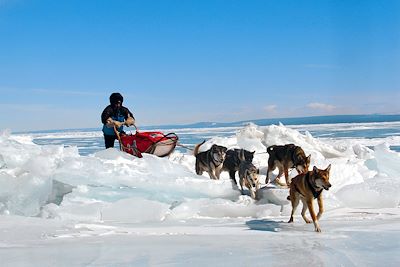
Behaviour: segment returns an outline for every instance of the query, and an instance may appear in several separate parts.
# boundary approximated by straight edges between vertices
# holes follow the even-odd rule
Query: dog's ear
[[[330,172],[331,166],[331,164],[329,164],[329,165],[325,170],[325,171]]]
[[[318,172],[318,169],[315,165],[313,168],[314,175],[315,174],[319,173]]]
[[[311,159],[311,153],[307,158],[307,162],[310,163]]]
[[[215,152],[217,149],[217,145],[215,144],[213,144],[210,149],[210,151]]]
[[[269,146],[267,149],[267,153],[269,153],[273,151],[276,146],[277,145],[271,145],[273,146]]]
[[[256,151],[254,151],[249,153],[253,154],[251,155],[254,155]]]

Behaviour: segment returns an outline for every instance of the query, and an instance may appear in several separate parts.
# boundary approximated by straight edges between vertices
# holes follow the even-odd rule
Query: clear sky
[[[138,126],[209,121],[225,122],[251,119],[346,114],[400,114],[400,1],[347,1],[191,0],[129,1],[111,0],[107,1],[95,0],[0,0],[0,129],[8,128],[12,131],[101,127],[100,114],[108,102],[109,95],[116,91],[121,92],[125,99],[124,103],[135,115]]]

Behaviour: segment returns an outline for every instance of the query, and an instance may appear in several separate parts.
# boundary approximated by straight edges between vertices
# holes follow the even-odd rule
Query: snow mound
[[[80,156],[76,147],[64,147],[60,145],[34,145],[29,138],[15,138],[10,133],[2,132],[0,139],[0,213],[84,221],[119,221],[135,223],[152,221],[157,222],[168,220],[183,220],[192,218],[251,217],[264,217],[278,215],[289,202],[285,198],[287,191],[264,188],[260,191],[261,201],[255,201],[247,196],[243,196],[231,182],[227,173],[223,173],[218,181],[210,180],[207,175],[197,176],[194,170],[194,157],[189,153],[174,152],[169,158],[160,158],[146,154],[140,159],[114,149],[103,150],[89,156]],[[215,143],[231,148],[239,147],[256,152],[254,164],[261,169],[261,181],[265,180],[268,157],[266,150],[267,146],[293,143],[302,147],[307,155],[311,154],[311,167],[325,168],[332,163],[331,176],[332,189],[324,194],[328,209],[339,206],[348,207],[398,207],[400,200],[400,156],[385,144],[375,146],[373,150],[359,144],[353,145],[349,143],[346,149],[341,149],[314,137],[308,132],[303,133],[282,125],[273,125],[262,127],[253,124],[249,124],[230,137],[216,137],[209,140],[201,147],[205,150]],[[297,171],[292,171],[290,175],[295,176]]]

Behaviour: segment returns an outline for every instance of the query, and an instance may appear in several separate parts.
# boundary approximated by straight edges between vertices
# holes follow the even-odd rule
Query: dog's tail
[[[198,150],[199,152],[199,147],[207,141],[205,140],[201,143],[196,145],[193,152],[194,156],[195,156],[199,153]]]
[[[274,149],[276,146],[277,145],[271,145],[273,146],[269,146],[267,149],[268,154],[272,154],[271,153]]]

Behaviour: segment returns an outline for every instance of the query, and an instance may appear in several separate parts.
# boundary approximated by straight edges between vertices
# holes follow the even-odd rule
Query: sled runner
[[[164,133],[156,131],[144,132],[139,132],[136,128],[136,133],[134,134],[119,133],[116,129],[114,129],[120,144],[120,150],[140,158],[142,157],[142,153],[147,153],[155,155],[160,157],[164,157],[170,155],[174,150],[177,144],[178,140],[178,136],[174,133],[162,134]]]

